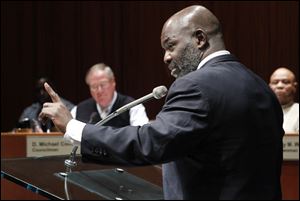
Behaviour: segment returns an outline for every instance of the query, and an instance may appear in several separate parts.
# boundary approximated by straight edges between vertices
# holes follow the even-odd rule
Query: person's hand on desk
[[[71,114],[67,108],[62,102],[56,92],[46,83],[44,85],[45,89],[51,98],[53,102],[47,102],[43,104],[43,107],[39,115],[39,120],[43,122],[45,122],[47,118],[51,119],[58,130],[64,133],[66,132],[66,127],[69,121],[73,118]]]

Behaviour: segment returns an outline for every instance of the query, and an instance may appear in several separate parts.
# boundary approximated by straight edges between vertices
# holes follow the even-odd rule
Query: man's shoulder
[[[95,100],[93,98],[90,98],[86,99],[78,103],[77,106],[91,105],[96,104]]]
[[[29,118],[31,119],[36,118],[36,114],[40,111],[42,107],[40,103],[36,102],[32,104],[24,109],[19,119],[20,120],[24,118]]]
[[[126,102],[130,102],[134,100],[134,98],[128,95],[120,94],[122,93],[117,92],[117,98],[119,101]]]
[[[33,103],[29,106],[24,109],[26,111],[39,110],[42,106],[40,103],[36,102],[34,103]]]

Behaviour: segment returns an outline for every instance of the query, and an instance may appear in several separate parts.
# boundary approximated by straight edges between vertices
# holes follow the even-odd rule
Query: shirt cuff
[[[79,143],[81,142],[82,134],[84,128],[86,124],[86,123],[81,122],[75,119],[73,119],[69,121],[66,128],[66,132],[64,136],[65,139],[70,140],[73,144],[75,143]]]

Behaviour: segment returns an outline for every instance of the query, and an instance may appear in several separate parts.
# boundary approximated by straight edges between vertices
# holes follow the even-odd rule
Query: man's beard
[[[192,46],[191,44],[187,44],[187,45],[183,50],[181,56],[177,59],[172,61],[169,66],[169,69],[177,69],[171,72],[173,77],[177,78],[181,77],[191,72],[196,70],[201,60],[201,58],[202,56],[200,51]]]

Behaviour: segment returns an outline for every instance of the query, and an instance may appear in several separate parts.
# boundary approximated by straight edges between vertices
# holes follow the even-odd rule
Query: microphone
[[[136,100],[129,103],[118,109],[109,115],[104,119],[103,119],[95,124],[96,126],[100,126],[102,125],[111,119],[117,116],[126,111],[139,104],[144,103],[152,98],[159,99],[165,96],[166,95],[168,90],[167,89],[165,86],[159,86],[155,88],[154,88],[152,92],[153,93],[151,93]]]
[[[109,115],[108,116],[97,123],[94,125],[99,126],[101,126],[102,125],[111,119],[117,116],[133,107],[137,105],[145,102],[153,98],[158,99],[159,99],[165,96],[166,95],[168,90],[167,89],[165,86],[159,86],[155,88],[154,88],[152,92],[152,93],[149,94],[134,101],[133,101],[118,109],[114,112]],[[65,166],[67,167],[65,176],[66,174],[72,170],[70,169],[78,164],[75,161],[76,149],[77,151],[78,146],[74,146],[70,155],[70,158],[66,160],[65,161]],[[90,121],[96,116],[93,112],[90,117]],[[104,152],[106,151],[104,150],[103,150]]]

